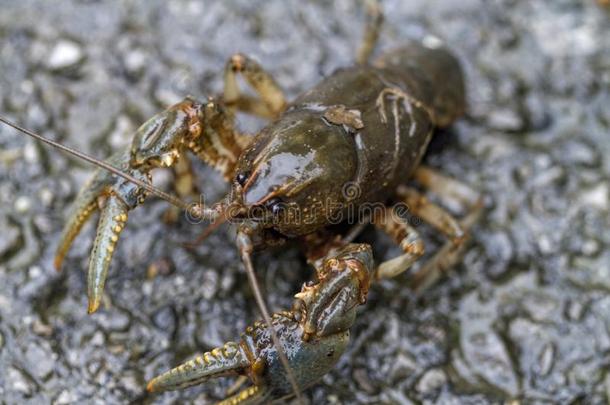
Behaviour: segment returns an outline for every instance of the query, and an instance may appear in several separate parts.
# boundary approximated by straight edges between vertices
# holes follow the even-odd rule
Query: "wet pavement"
[[[411,296],[402,277],[375,286],[354,327],[352,344],[333,372],[305,394],[314,403],[495,403],[516,400],[526,403],[606,403],[610,396],[610,28],[610,12],[593,1],[383,1],[387,17],[380,48],[390,48],[405,39],[437,34],[459,55],[468,76],[469,115],[437,139],[427,163],[476,187],[488,196],[488,208],[463,263],[418,300]],[[86,271],[94,224],[88,225],[72,249],[61,273],[53,270],[52,259],[61,227],[76,193],[92,171],[91,167],[0,126],[0,395],[3,403],[205,403],[222,398],[231,382],[226,380],[178,392],[147,397],[144,381],[184,359],[235,338],[257,316],[229,229],[221,229],[192,253],[180,245],[195,238],[202,230],[183,221],[171,226],[160,221],[167,204],[151,200],[132,214],[115,256],[102,309],[92,317],[86,314]],[[221,90],[221,69],[232,52],[243,51],[261,60],[292,98],[338,67],[350,64],[362,31],[363,11],[356,1],[300,2],[235,0],[223,2],[158,1],[109,3],[90,1],[0,1],[0,113],[47,136],[103,158],[130,143],[128,134],[153,113],[189,94],[199,98]],[[270,308],[285,309],[310,272],[296,248],[261,253],[256,260]],[[199,164],[201,187],[212,201],[226,189],[218,175]],[[389,241],[369,230],[362,238],[374,242],[378,260],[396,253]],[[241,116],[240,127],[254,132],[261,122]],[[422,226],[430,251],[440,240]],[[159,173],[155,182],[164,187],[172,180],[168,173]]]

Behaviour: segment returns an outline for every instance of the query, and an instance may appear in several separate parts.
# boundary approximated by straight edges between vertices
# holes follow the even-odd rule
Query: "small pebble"
[[[548,153],[542,153],[537,155],[534,159],[534,162],[537,169],[546,169],[550,167],[552,163],[552,160]]]
[[[205,271],[203,277],[203,283],[201,287],[201,292],[204,299],[210,301],[215,296],[218,289],[218,273],[214,271]]]
[[[153,314],[152,318],[152,322],[158,329],[162,330],[170,335],[173,335],[176,329],[178,320],[176,312],[171,306],[167,305],[162,307]]]
[[[126,351],[126,347],[125,346],[120,344],[115,344],[117,345],[111,345],[107,346],[107,351],[115,355],[123,353]]]
[[[546,235],[539,235],[538,240],[538,246],[542,254],[549,254],[553,252],[553,243],[550,238]]]
[[[182,276],[177,276],[174,280],[174,284],[176,287],[180,287],[184,285],[185,283],[185,278]]]
[[[33,218],[33,224],[38,231],[43,234],[48,234],[52,232],[56,229],[54,224],[49,215],[43,214],[36,214]]]
[[[47,61],[48,68],[55,70],[65,69],[74,65],[81,61],[84,55],[80,46],[75,42],[67,40],[61,40],[53,48]]]
[[[584,166],[595,167],[599,160],[599,152],[589,145],[581,141],[576,141],[571,139],[561,146],[563,147],[558,149],[556,153],[559,157],[564,159],[568,163]]]
[[[514,111],[511,109],[493,110],[489,115],[488,120],[489,125],[493,128],[503,131],[516,131],[523,127],[524,127],[523,119]]]
[[[28,163],[33,165],[38,163],[40,159],[39,152],[35,143],[33,142],[27,142],[25,146],[24,145],[23,156],[24,160]]]
[[[30,365],[29,370],[33,371],[35,377],[45,379],[52,373],[55,368],[54,360],[52,355],[49,352],[39,345],[34,343],[30,343],[27,348],[25,356]]]
[[[486,256],[489,260],[485,268],[487,274],[492,278],[498,278],[503,276],[508,271],[510,262],[514,254],[514,250],[513,243],[510,238],[508,233],[504,231],[496,231],[487,235],[486,234],[482,242],[485,248]]]
[[[35,89],[35,87],[33,81],[28,79],[24,79],[20,84],[19,89],[24,93],[28,95],[32,95]]]
[[[141,389],[140,383],[139,383],[135,373],[127,373],[122,376],[121,381],[123,387],[129,392],[133,394],[139,393]]]
[[[103,346],[105,342],[105,338],[102,332],[100,331],[96,331],[90,341],[90,344],[94,346]]]
[[[555,354],[555,348],[553,344],[547,343],[543,348],[540,354],[539,359],[539,374],[542,376],[546,376],[550,371],[553,365]]]
[[[600,249],[600,244],[597,240],[591,239],[587,239],[589,240],[584,241],[582,245],[582,249],[581,250],[583,255],[591,257],[596,255],[599,253]]]
[[[433,393],[440,388],[446,383],[447,379],[445,372],[442,369],[434,368],[427,371],[420,379],[417,383],[416,389],[420,394],[425,395],[429,395]]]
[[[566,310],[566,314],[569,320],[574,321],[580,321],[585,311],[585,306],[582,302],[575,300],[570,300]]]
[[[144,296],[149,296],[152,294],[153,290],[153,284],[152,282],[147,280],[142,283],[142,292]]]
[[[398,381],[406,378],[413,374],[417,369],[418,365],[414,358],[410,354],[402,353],[398,353],[398,355],[394,358],[392,367],[391,376],[394,381]]]
[[[588,190],[582,192],[580,196],[580,202],[584,205],[586,205],[604,210],[608,210],[610,202],[609,199],[610,199],[609,188],[607,183],[602,183]]]
[[[15,200],[14,207],[15,211],[18,213],[23,214],[29,211],[31,207],[32,204],[30,198],[25,196],[20,196]]]
[[[22,393],[24,395],[28,396],[32,395],[36,391],[36,387],[33,381],[28,377],[20,370],[14,367],[9,367],[7,374],[7,381],[8,385],[15,391]]]
[[[33,266],[29,268],[28,273],[30,279],[34,279],[39,277],[42,273],[42,269],[38,266]]]
[[[46,188],[42,188],[39,192],[39,196],[40,200],[44,206],[49,207],[52,203],[54,198],[54,194],[53,193],[50,189]]]
[[[62,390],[58,396],[57,396],[53,402],[53,405],[67,405],[75,403],[77,399],[75,395],[70,391],[66,390]]]
[[[116,309],[111,311],[98,314],[97,320],[101,328],[106,331],[111,332],[125,331],[129,326],[130,322],[130,318],[126,313],[118,309]]]
[[[52,335],[53,331],[53,327],[49,325],[44,323],[38,319],[36,319],[32,324],[32,331],[36,334],[40,336],[48,337]]]
[[[115,126],[111,134],[108,136],[109,144],[115,149],[123,148],[130,144],[131,140],[130,135],[133,132],[134,128],[132,121],[125,115],[120,115],[116,120]]]
[[[358,369],[353,372],[353,377],[356,382],[360,388],[367,392],[367,393],[372,394],[376,392],[376,390],[374,386],[371,382],[366,370],[364,369]]]
[[[222,276],[221,277],[220,286],[221,290],[225,292],[231,290],[231,289],[235,283],[235,278],[233,274],[229,272],[223,272]]]
[[[98,360],[91,360],[87,365],[87,370],[91,376],[93,376],[97,375],[102,368],[102,362]]]
[[[125,66],[128,71],[133,74],[140,72],[145,66],[147,61],[147,54],[141,50],[137,49],[132,51],[127,54],[124,60]]]

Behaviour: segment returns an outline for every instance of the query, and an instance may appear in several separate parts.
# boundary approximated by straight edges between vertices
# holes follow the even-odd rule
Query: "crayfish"
[[[231,57],[224,68],[224,93],[201,101],[189,97],[148,120],[136,132],[130,147],[101,162],[2,120],[22,131],[101,166],[77,198],[60,239],[54,264],[58,269],[84,223],[97,210],[101,214],[91,255],[88,276],[89,313],[98,310],[111,260],[129,213],[152,194],[186,210],[189,216],[213,222],[213,228],[226,221],[236,226],[236,243],[263,319],[248,328],[237,343],[231,342],[191,360],[149,381],[148,391],[172,390],[199,384],[219,376],[246,375],[253,384],[221,403],[231,404],[259,403],[296,395],[328,373],[348,346],[350,329],[372,282],[404,273],[424,254],[424,245],[416,229],[399,212],[401,207],[424,220],[448,239],[442,248],[408,278],[411,289],[421,290],[461,259],[470,230],[482,211],[481,197],[471,188],[420,164],[436,127],[447,127],[465,111],[464,77],[457,59],[435,37],[410,43],[371,60],[383,17],[377,4],[370,1],[364,39],[353,66],[339,69],[289,103],[275,80],[260,64],[242,53]],[[300,240],[307,258],[316,271],[316,280],[302,286],[291,309],[270,315],[258,287],[251,257],[253,250],[277,245],[289,239]],[[189,193],[175,197],[152,187],[150,173],[154,168],[179,166],[187,154],[196,156],[218,170],[230,185],[230,192],[220,201],[211,205],[183,202]],[[403,251],[399,256],[375,265],[369,244],[353,243],[361,228],[369,223],[391,236]],[[410,179],[441,198],[460,202],[466,214],[459,220],[442,207],[428,200],[418,189],[404,185]],[[236,112],[244,112],[268,119],[269,123],[254,136],[239,132],[233,123]],[[238,86],[237,75],[241,75],[259,97],[244,95]],[[332,224],[350,224],[344,234],[334,234]]]

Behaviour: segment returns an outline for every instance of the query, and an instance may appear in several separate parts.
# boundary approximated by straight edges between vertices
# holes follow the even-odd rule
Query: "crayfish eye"
[[[235,179],[235,180],[240,186],[244,186],[245,183],[248,178],[248,173],[247,173],[241,172],[243,173],[238,173]]]
[[[270,199],[265,203],[266,208],[270,210],[274,216],[277,216],[283,209],[284,205],[283,200],[277,197],[275,197]]]

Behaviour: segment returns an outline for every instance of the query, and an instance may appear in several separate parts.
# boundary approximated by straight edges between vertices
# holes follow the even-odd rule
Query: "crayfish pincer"
[[[90,263],[88,281],[89,313],[98,310],[111,259],[129,212],[152,194],[184,209],[190,208],[183,200],[192,195],[195,188],[185,155],[194,155],[218,170],[230,185],[229,194],[214,205],[195,204],[188,212],[213,222],[212,229],[225,221],[236,225],[237,247],[263,320],[248,328],[238,343],[229,343],[153,379],[147,386],[150,391],[176,389],[202,383],[214,377],[235,374],[247,375],[254,384],[224,403],[258,403],[299,394],[330,370],[345,349],[358,306],[365,302],[370,282],[403,274],[424,254],[423,241],[404,213],[421,218],[447,238],[444,246],[408,277],[409,287],[419,292],[462,258],[470,230],[482,211],[481,196],[469,187],[420,164],[435,128],[448,126],[465,111],[464,78],[458,61],[436,38],[428,37],[422,42],[412,42],[369,61],[377,39],[382,19],[378,5],[370,0],[364,39],[354,66],[337,70],[289,104],[277,82],[256,62],[243,54],[232,55],[224,69],[224,93],[200,102],[190,97],[151,118],[137,130],[130,148],[115,155],[106,162],[96,162],[101,167],[77,198],[60,241],[55,262],[58,268],[86,219],[99,208],[101,215]],[[316,268],[317,280],[302,287],[291,310],[270,315],[258,287],[251,257],[253,250],[275,245],[297,239],[310,263]],[[374,265],[369,245],[351,243],[365,224],[371,224],[387,234],[401,247],[401,255]],[[150,171],[162,166],[176,168],[178,198],[150,186]],[[239,132],[233,124],[237,110],[268,119],[270,123],[253,137]],[[427,199],[421,189],[435,193],[439,201],[462,207],[461,218]],[[241,94],[236,76],[241,75],[259,97]],[[42,140],[89,160],[94,159],[50,141]],[[419,184],[419,189],[405,185],[410,179]]]

